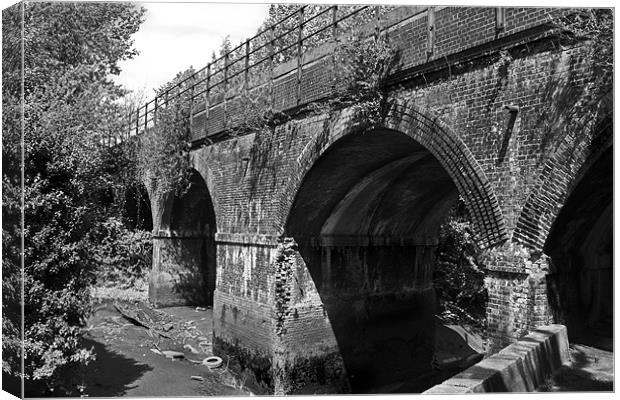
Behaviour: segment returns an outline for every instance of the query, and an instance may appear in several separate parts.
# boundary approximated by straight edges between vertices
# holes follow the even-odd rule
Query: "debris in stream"
[[[217,368],[221,366],[223,362],[223,360],[219,357],[215,356],[211,356],[206,358],[205,358],[202,363],[204,365],[211,369]]]
[[[201,353],[192,346],[188,344],[186,344],[182,347],[187,350],[194,354],[198,354]]]
[[[156,329],[152,326],[153,322],[152,318],[148,316],[149,315],[142,311],[142,318],[138,317],[138,312],[133,312],[129,310],[124,309],[121,305],[116,302],[113,305],[118,312],[124,317],[128,320],[136,325],[141,326],[147,329],[149,336],[153,337],[153,332],[165,338],[171,339],[173,338]],[[149,319],[150,323],[144,321],[143,319]]]
[[[184,353],[176,351],[169,350],[168,350],[161,351],[161,353],[168,358],[175,359],[180,359],[185,358],[185,357]]]

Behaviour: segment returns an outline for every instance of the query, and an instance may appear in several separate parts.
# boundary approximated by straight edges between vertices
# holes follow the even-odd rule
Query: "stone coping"
[[[531,392],[536,390],[545,383],[556,370],[570,361],[568,336],[566,326],[556,324],[538,328],[533,332],[511,345],[442,383],[427,390],[422,394],[453,394],[495,392]]]

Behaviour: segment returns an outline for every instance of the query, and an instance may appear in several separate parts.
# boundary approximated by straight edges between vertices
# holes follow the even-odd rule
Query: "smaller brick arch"
[[[214,213],[215,215],[215,228],[217,232],[220,225],[221,212],[217,212],[221,209],[219,206],[220,203],[217,189],[216,180],[213,172],[208,163],[204,161],[200,158],[196,158],[192,157],[192,164],[193,168],[197,171],[202,178],[206,185],[208,191],[210,195]]]
[[[500,207],[490,183],[464,142],[445,124],[437,118],[433,118],[410,101],[390,103],[384,124],[380,128],[396,131],[405,134],[426,148],[440,163],[452,179],[465,202],[477,231],[479,244],[484,248],[499,245],[509,238]],[[342,111],[338,119],[330,125],[328,135],[319,135],[307,144],[297,160],[297,169],[290,176],[283,188],[279,199],[276,230],[282,233],[297,192],[301,186],[303,179],[321,155],[336,141],[350,134],[358,132],[364,128],[363,119],[358,116],[353,108]]]
[[[151,207],[153,215],[153,226],[154,230],[159,230],[165,226],[169,226],[169,219],[172,206],[175,196],[173,193],[160,193],[157,188],[157,181],[152,181],[149,177],[143,178],[143,183],[147,189],[148,195],[151,202]],[[213,207],[215,222],[215,231],[219,225],[219,203],[216,188],[214,175],[211,169],[206,163],[200,162],[200,158],[192,157],[191,163],[193,168],[201,178],[205,184]]]
[[[513,236],[514,241],[521,243],[535,252],[542,253],[549,233],[566,200],[588,170],[613,143],[613,130],[611,118],[607,118],[596,130],[597,134],[591,141],[589,135],[583,135],[580,140],[571,135],[565,135],[555,154],[546,161],[537,178],[535,186],[528,197],[519,217]],[[579,140],[576,144],[571,140]]]

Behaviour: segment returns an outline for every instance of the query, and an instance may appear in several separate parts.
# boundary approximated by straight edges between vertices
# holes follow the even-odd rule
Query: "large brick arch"
[[[437,118],[431,116],[409,101],[405,102],[394,102],[389,105],[387,116],[382,128],[403,133],[425,147],[439,162],[453,180],[471,215],[478,235],[479,244],[485,248],[501,244],[509,238],[500,207],[490,183],[464,142],[445,124]],[[296,169],[290,176],[281,193],[279,200],[277,220],[277,230],[282,233],[295,198],[304,178],[321,155],[336,141],[348,135],[359,131],[364,128],[363,119],[356,115],[355,109],[347,109],[340,114],[338,119],[331,124],[327,135],[319,135],[307,144],[297,159]]]
[[[613,130],[611,118],[607,119],[593,131],[597,134],[590,141],[591,135],[582,135],[580,140],[571,135],[566,135],[559,145],[556,153],[545,162],[537,178],[535,186],[528,197],[519,217],[513,236],[514,241],[519,242],[537,253],[542,253],[548,235],[566,200],[588,170],[613,143]]]

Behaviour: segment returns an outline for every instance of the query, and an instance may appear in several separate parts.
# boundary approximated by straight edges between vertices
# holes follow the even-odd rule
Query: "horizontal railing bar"
[[[316,19],[327,12],[332,10],[332,9],[337,6],[331,6],[321,11],[315,15],[309,18],[304,18],[304,25],[306,25],[310,22]],[[331,20],[330,23],[331,25]]]
[[[321,23],[312,32],[300,37],[288,36],[295,39],[289,44],[283,47],[278,47],[277,51],[257,60],[252,63],[248,61],[252,55],[293,33],[297,33],[311,22],[335,9],[340,10],[334,5],[319,11],[287,30],[274,37],[270,36],[265,42],[249,51],[247,49],[255,39],[273,31],[273,27],[299,15],[301,10],[305,10],[308,6],[304,5],[258,33],[209,63],[158,94],[152,100],[148,101],[131,113],[129,120],[130,131],[142,132],[149,122],[154,122],[155,107],[148,107],[157,104],[158,109],[165,109],[168,102],[173,100],[193,89],[191,99],[193,100],[211,90],[219,87],[234,78],[284,53],[303,42],[322,33],[326,30],[363,11],[370,8],[370,6],[364,6],[357,8],[335,19]],[[245,61],[245,66],[232,74],[228,75],[232,67],[242,61]],[[238,52],[246,45],[246,53],[235,57],[234,52]],[[213,68],[218,64],[226,64],[218,69]],[[199,92],[195,89],[203,87]],[[209,75],[204,73],[209,69]],[[220,77],[216,79],[218,75],[225,75]]]
[[[278,25],[291,18],[292,17],[297,15],[299,11],[299,9],[296,10],[275,23],[271,26]],[[209,64],[213,64],[223,60],[233,52],[235,50],[231,50],[213,61]],[[185,78],[181,81],[179,82],[175,85],[172,87],[178,86],[193,77],[193,75]],[[272,27],[270,26],[269,28],[265,29],[262,33],[266,32]],[[308,6],[305,5],[300,7],[300,9],[304,9]],[[241,46],[240,44],[236,49],[240,48]]]

